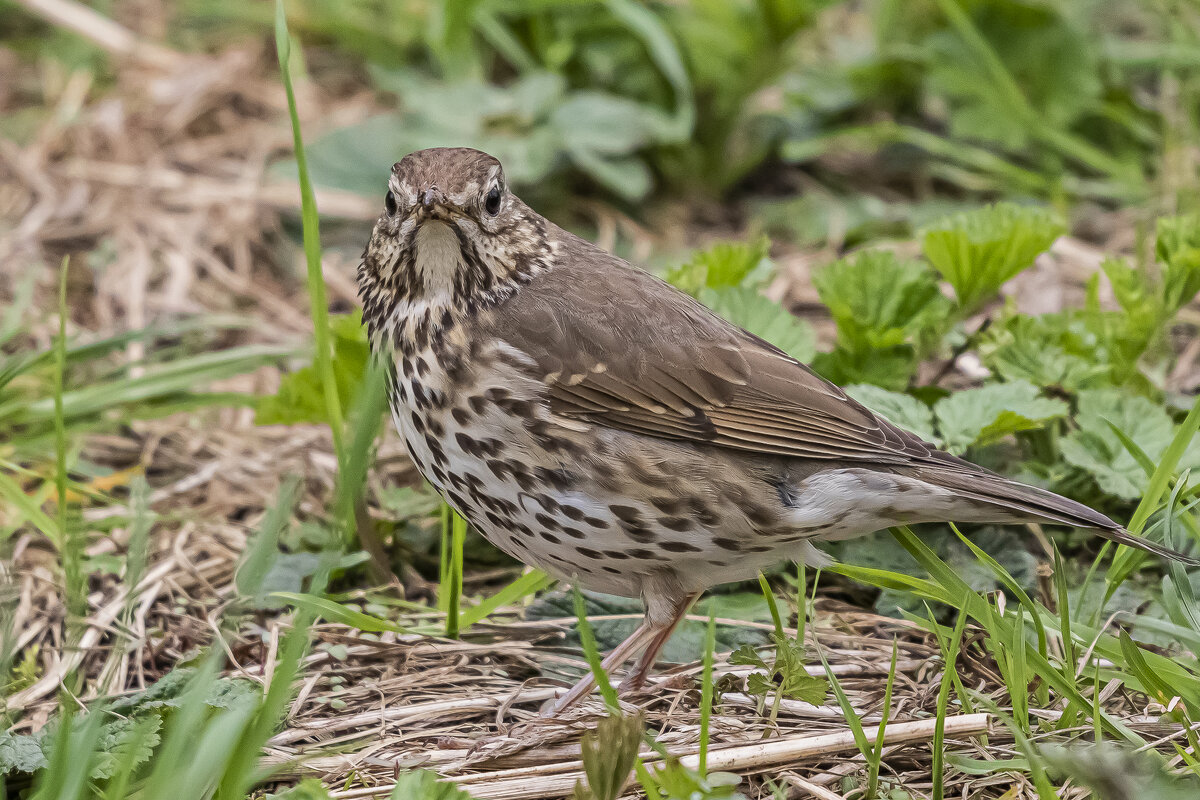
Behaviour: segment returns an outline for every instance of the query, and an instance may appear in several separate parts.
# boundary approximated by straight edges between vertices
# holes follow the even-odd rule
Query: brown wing
[[[672,286],[615,258],[566,233],[557,266],[508,299],[495,321],[496,334],[536,360],[554,412],[642,434],[775,455],[838,460],[868,459],[878,463],[907,464],[934,456],[935,448],[873,414],[837,388],[773,346],[726,321]]]

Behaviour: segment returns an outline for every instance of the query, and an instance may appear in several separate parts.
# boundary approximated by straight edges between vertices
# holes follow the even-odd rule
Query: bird
[[[406,155],[392,167],[383,204],[356,274],[371,351],[387,367],[390,415],[418,471],[475,530],[516,560],[593,591],[643,599],[645,614],[640,626],[601,661],[609,673],[638,658],[621,683],[623,693],[642,686],[666,641],[700,593],[715,585],[748,579],[788,559],[820,567],[831,561],[814,543],[846,539],[899,525],[945,521],[1006,524],[1038,521],[1094,530],[1109,540],[1168,558],[1199,562],[1132,534],[1104,514],[1050,491],[1016,482],[939,449],[866,408],[787,353],[726,320],[674,286],[546,220],[512,193],[499,160],[474,148],[428,148]],[[555,717],[591,692],[590,674],[542,711]]]

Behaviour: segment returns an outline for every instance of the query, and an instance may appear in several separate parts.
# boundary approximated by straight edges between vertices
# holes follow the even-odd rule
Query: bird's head
[[[410,153],[392,168],[382,213],[377,222],[359,268],[359,282],[365,308],[374,302],[390,305],[406,302],[467,304],[492,300],[550,264],[551,253],[546,234],[547,223],[509,191],[500,161],[484,152],[467,148],[433,148]]]

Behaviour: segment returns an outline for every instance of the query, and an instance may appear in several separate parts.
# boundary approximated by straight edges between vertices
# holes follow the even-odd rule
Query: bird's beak
[[[445,202],[446,198],[440,188],[435,185],[425,189],[421,196],[421,200],[420,209],[425,217],[440,218],[446,216]]]

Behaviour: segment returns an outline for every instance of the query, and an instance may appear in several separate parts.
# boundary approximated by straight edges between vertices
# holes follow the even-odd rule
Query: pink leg
[[[665,628],[661,628],[650,642],[632,669],[621,682],[620,690],[623,695],[641,688],[644,684],[647,676],[655,664],[661,651],[692,605],[699,597],[701,593],[696,593],[687,597],[684,602],[680,604],[674,618]]]
[[[637,629],[630,636],[611,651],[601,664],[606,673],[610,674],[656,637],[660,630],[645,618]],[[545,718],[552,718],[576,703],[589,693],[595,685],[595,679],[590,669],[580,681],[540,714]]]

